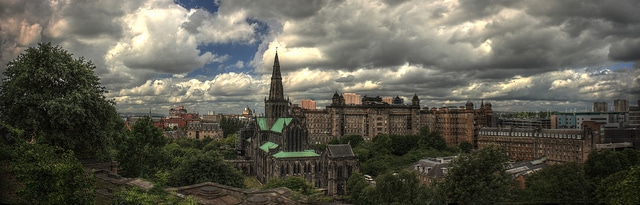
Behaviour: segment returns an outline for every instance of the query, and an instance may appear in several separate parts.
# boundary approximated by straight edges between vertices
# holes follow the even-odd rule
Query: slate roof
[[[545,157],[542,158],[530,161],[518,162],[514,163],[509,166],[509,169],[506,170],[507,173],[511,174],[515,177],[522,175],[528,175],[546,167],[546,164],[544,163],[546,159]]]
[[[333,158],[350,157],[355,157],[355,155],[350,145],[348,144],[341,144],[337,145],[327,145],[327,148],[331,157]]]

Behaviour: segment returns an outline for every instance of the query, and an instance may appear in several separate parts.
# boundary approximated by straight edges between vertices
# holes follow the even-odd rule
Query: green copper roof
[[[257,118],[257,120],[259,127],[260,130],[268,130],[267,119],[265,118]]]
[[[306,150],[302,152],[285,152],[281,151],[273,155],[276,158],[286,158],[303,157],[316,157],[321,156],[312,150]]]
[[[274,124],[271,128],[268,127],[267,118],[258,118],[257,120],[260,130],[266,131],[267,130],[273,131],[275,132],[282,133],[283,128],[287,125],[292,121],[292,118],[278,118]]]
[[[271,127],[271,131],[277,132],[281,133],[284,127],[290,123],[292,119],[293,118],[279,118],[274,124],[272,128]]]
[[[274,149],[278,147],[279,145],[269,141],[267,141],[267,142],[260,146],[260,149],[266,152],[269,152],[270,149]]]

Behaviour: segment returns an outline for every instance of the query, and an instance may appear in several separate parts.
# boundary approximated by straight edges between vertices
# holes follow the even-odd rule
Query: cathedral
[[[298,115],[294,115],[291,109],[289,100],[284,98],[284,94],[279,59],[276,51],[273,67],[269,95],[265,100],[265,116],[257,117],[238,133],[238,139],[236,148],[244,158],[243,163],[248,164],[243,171],[248,174],[255,174],[258,180],[264,184],[275,178],[284,178],[292,176],[300,177],[312,183],[319,189],[324,190],[330,195],[341,195],[347,193],[346,182],[353,173],[359,171],[359,162],[349,144],[335,145],[328,145],[325,150],[314,150],[309,145],[309,137],[305,117]]]

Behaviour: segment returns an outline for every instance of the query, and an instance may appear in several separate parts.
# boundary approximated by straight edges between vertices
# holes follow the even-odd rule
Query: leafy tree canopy
[[[172,161],[166,152],[163,151],[163,147],[167,144],[167,140],[163,135],[161,130],[152,125],[150,118],[146,117],[138,120],[132,126],[131,131],[126,134],[123,140],[120,144],[120,149],[118,153],[118,159],[120,162],[120,168],[122,176],[131,177],[141,177],[150,178],[157,172],[170,166]]]
[[[237,187],[244,187],[244,177],[239,171],[229,164],[226,163],[220,153],[213,151],[208,151],[200,154],[192,158],[187,160],[171,173],[169,181],[169,185],[178,187],[188,185],[206,182],[212,182]]]
[[[589,155],[584,167],[587,177],[594,181],[596,183],[610,175],[629,168],[632,166],[640,164],[640,152],[632,149],[626,149],[622,151],[612,151],[608,150],[600,151],[592,151]]]
[[[70,53],[57,46],[53,46],[49,43],[41,43],[36,47],[31,47],[27,49],[7,65],[7,70],[3,73],[5,77],[0,88],[0,118],[14,127],[25,131],[26,140],[35,139],[37,143],[43,143],[74,151],[76,155],[83,158],[96,157],[107,158],[109,149],[113,143],[112,139],[121,134],[123,127],[122,121],[115,110],[114,101],[104,98],[105,88],[100,85],[98,77],[94,75],[95,66],[83,58],[74,59]]]
[[[26,202],[30,204],[93,204],[95,194],[94,189],[94,179],[92,174],[87,172],[84,167],[71,151],[43,144],[35,144],[23,143],[19,149],[21,154],[18,158],[14,170],[16,177],[24,186],[18,188],[18,195]]]
[[[607,204],[640,204],[640,197],[639,193],[640,185],[640,165],[632,167],[628,170],[621,171],[610,176],[604,179],[602,185],[601,189],[598,190],[602,193],[597,193],[601,196],[600,203]]]
[[[449,201],[464,204],[494,204],[504,200],[508,196],[510,187],[512,184],[511,176],[506,173],[508,158],[504,149],[496,147],[489,147],[470,154],[465,154],[457,157],[452,163],[453,167],[449,169],[445,177],[443,187]]]
[[[365,178],[363,174],[359,172],[354,172],[349,178],[347,182],[347,190],[349,190],[349,195],[350,199],[348,200],[352,203],[357,204],[365,204],[366,199],[365,190],[369,185]]]
[[[566,163],[564,164],[558,164],[547,167],[540,171],[536,172],[529,177],[526,182],[527,191],[529,196],[525,201],[539,203],[561,203],[561,204],[581,201],[585,202],[590,200],[588,195],[590,186],[586,178],[581,165],[576,163]]]
[[[428,126],[425,126],[420,128],[419,134],[419,138],[417,143],[420,148],[433,148],[439,150],[444,150],[447,148],[446,141],[442,137],[439,131],[431,131]]]
[[[414,173],[406,170],[402,170],[399,172],[389,172],[377,177],[376,180],[375,195],[369,197],[375,201],[376,204],[418,204],[418,199],[420,194],[425,194],[426,190],[422,187],[420,185],[417,178]]]
[[[222,118],[220,122],[220,126],[223,131],[224,138],[225,137],[229,135],[234,134],[246,125],[246,121],[243,121],[237,118],[233,118],[223,117]]]

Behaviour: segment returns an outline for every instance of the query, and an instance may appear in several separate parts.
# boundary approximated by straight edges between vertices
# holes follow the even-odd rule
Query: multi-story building
[[[249,121],[248,125],[239,132],[236,147],[246,160],[233,160],[234,165],[245,173],[256,174],[258,180],[263,184],[275,178],[284,178],[292,176],[298,176],[314,184],[317,188],[326,189],[329,195],[346,194],[346,182],[352,173],[359,171],[359,164],[358,159],[353,152],[350,145],[328,145],[325,150],[314,150],[309,147],[309,130],[306,124],[313,122],[302,119],[301,115],[292,113],[300,113],[301,107],[289,108],[289,101],[284,98],[282,81],[279,60],[276,52],[271,80],[269,97],[265,101],[265,117],[256,117],[255,121]]]
[[[593,112],[608,112],[608,103],[606,102],[594,102],[593,108]]]
[[[585,162],[590,151],[596,148],[597,144],[603,143],[601,135],[604,135],[601,125],[595,122],[583,122],[582,129],[548,129],[526,128],[491,128],[487,127],[480,129],[478,136],[478,148],[482,148],[490,146],[501,146],[505,147],[509,158],[517,161],[538,159],[544,156],[548,162],[556,163],[563,162],[576,162],[581,163]]]
[[[193,120],[188,122],[187,129],[187,137],[189,138],[200,139],[208,138],[207,137],[215,139],[219,139],[224,138],[223,130],[221,128],[219,123],[202,120]]]
[[[367,141],[380,134],[401,135],[413,135],[418,134],[421,127],[426,126],[433,130],[438,130],[449,145],[456,145],[464,141],[475,144],[475,135],[479,127],[492,126],[494,122],[491,104],[482,102],[479,109],[474,109],[473,103],[469,102],[461,107],[421,108],[419,98],[414,94],[410,104],[404,104],[402,98],[397,96],[391,104],[383,101],[381,97],[363,97],[361,105],[348,105],[343,96],[335,92],[332,98],[332,103],[323,110],[308,111],[303,109],[296,113],[303,119],[307,120],[307,129],[309,130],[310,142],[316,144],[325,143],[334,138],[346,135],[360,135]]]
[[[510,127],[531,128],[537,128],[550,129],[551,127],[551,122],[552,120],[547,118],[527,119],[514,118],[512,119],[500,118],[502,119],[498,119],[498,126],[501,127]]]
[[[448,171],[451,167],[450,162],[458,156],[449,156],[447,157],[443,157],[422,159],[412,166],[412,170],[416,175],[420,183],[429,186],[436,182],[443,181],[444,177]]]
[[[618,99],[614,100],[614,112],[625,112],[629,111],[629,104],[628,100],[624,99]]]
[[[629,123],[628,118],[628,112],[580,112],[578,113],[558,113],[551,116],[551,129],[582,129],[581,125],[587,121],[592,121],[601,124],[606,128],[618,128],[625,127]]]
[[[316,102],[314,100],[310,100],[306,99],[305,100],[301,100],[301,108],[309,110],[316,110]]]
[[[166,118],[155,119],[154,118],[152,122],[154,126],[162,130],[169,129],[179,128],[183,128],[187,127],[189,121],[200,120],[198,113],[190,113],[182,106],[174,108],[169,109],[169,116],[165,117]]]
[[[630,106],[629,108],[628,117],[629,121],[628,125],[629,127],[633,127],[640,128],[640,100],[638,100],[638,102],[637,106]]]
[[[361,95],[354,93],[343,93],[342,97],[343,96],[345,100],[345,104],[350,105],[360,105],[362,104],[361,99]]]

